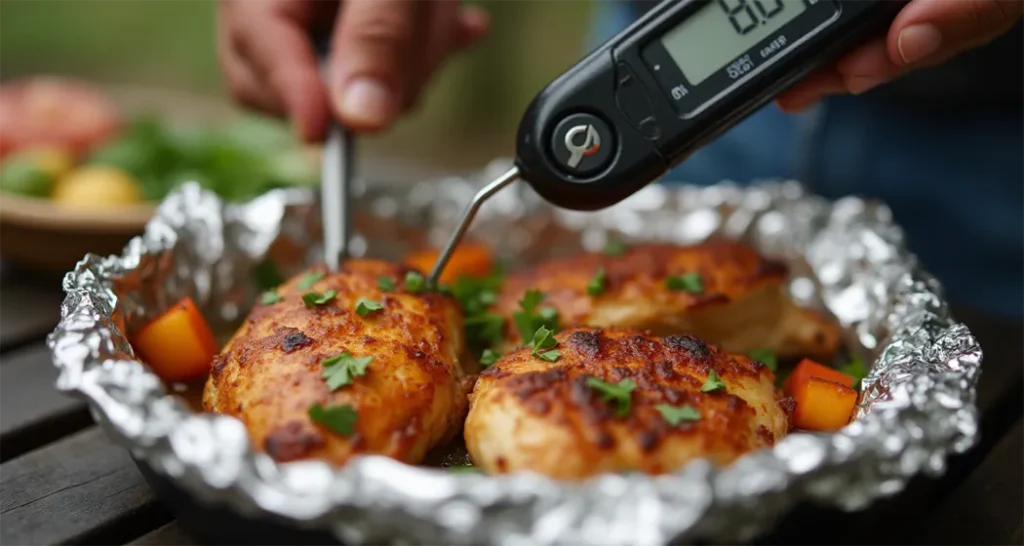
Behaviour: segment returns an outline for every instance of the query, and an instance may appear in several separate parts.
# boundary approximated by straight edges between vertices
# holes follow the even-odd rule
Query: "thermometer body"
[[[759,108],[814,69],[834,60],[871,35],[884,30],[904,3],[891,0],[666,0],[550,83],[531,103],[519,126],[515,164],[520,176],[547,200],[557,206],[577,210],[596,210],[613,205],[644,187]]]

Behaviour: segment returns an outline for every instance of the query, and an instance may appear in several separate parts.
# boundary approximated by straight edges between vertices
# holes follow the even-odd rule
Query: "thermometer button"
[[[606,167],[612,158],[615,147],[615,135],[610,126],[597,116],[587,113],[577,113],[565,117],[555,127],[550,144],[552,153],[560,169],[571,175],[583,176],[595,173]]]

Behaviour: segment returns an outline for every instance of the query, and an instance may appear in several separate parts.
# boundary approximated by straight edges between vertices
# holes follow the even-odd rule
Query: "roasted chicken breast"
[[[552,260],[509,275],[505,281],[494,310],[511,318],[527,290],[538,290],[544,294],[542,305],[557,309],[560,326],[614,327],[650,331],[658,335],[691,334],[734,352],[746,353],[756,349],[771,349],[781,357],[832,357],[840,343],[838,327],[818,312],[795,306],[784,287],[788,272],[785,264],[767,259],[746,243],[732,241],[710,241],[698,245],[644,244],[631,247],[614,256],[592,253]],[[522,338],[511,319],[506,324],[506,338],[501,348],[505,351],[530,340]]]
[[[437,293],[412,293],[403,281],[407,270],[381,261],[352,260],[343,264],[340,272],[324,275],[320,269],[295,277],[258,303],[215,361],[204,392],[204,408],[209,411],[235,416],[244,422],[255,445],[280,462],[313,457],[341,465],[355,453],[381,454],[409,463],[418,463],[430,448],[455,436],[462,427],[475,362],[465,354],[461,314],[454,299]]]
[[[764,365],[742,355],[732,355],[688,335],[660,337],[627,330],[575,328],[555,334],[556,350],[561,352],[553,363],[539,357],[528,347],[517,349],[481,373],[470,398],[470,408],[463,434],[474,463],[489,472],[533,471],[561,479],[581,479],[605,472],[638,471],[654,474],[669,472],[700,456],[722,465],[753,449],[771,445],[789,431],[789,404],[776,399],[773,373]]]

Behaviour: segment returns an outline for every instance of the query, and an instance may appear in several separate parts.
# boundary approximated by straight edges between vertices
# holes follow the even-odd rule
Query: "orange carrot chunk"
[[[191,298],[187,297],[170,308],[140,330],[134,338],[132,345],[137,354],[165,381],[172,382],[187,381],[204,376],[209,372],[212,359],[218,352],[218,347],[213,333]]]
[[[492,254],[489,248],[477,243],[466,242],[459,245],[453,253],[440,279],[441,284],[453,284],[461,276],[475,277],[482,277],[492,273],[494,266],[494,262]],[[405,263],[410,266],[426,274],[430,273],[440,252],[434,248],[411,253],[406,256]]]
[[[810,377],[817,377],[829,381],[838,383],[852,388],[855,382],[855,378],[847,374],[808,359],[803,359],[796,367],[784,383],[783,388],[785,392],[788,396],[793,396],[793,385],[806,383]]]
[[[835,431],[841,429],[850,422],[858,397],[858,392],[846,385],[809,375],[806,380],[794,383],[791,394],[796,404],[794,415],[795,428],[814,431]]]

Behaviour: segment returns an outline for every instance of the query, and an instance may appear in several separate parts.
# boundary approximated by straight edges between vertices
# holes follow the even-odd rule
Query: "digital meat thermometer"
[[[905,2],[889,0],[665,0],[623,31],[592,52],[552,82],[535,97],[522,118],[518,131],[514,167],[476,193],[431,271],[430,280],[434,285],[483,201],[520,177],[547,201],[559,207],[577,210],[597,210],[613,205],[646,186],[697,150],[754,112],[811,71],[832,61],[873,34],[884,31]]]

